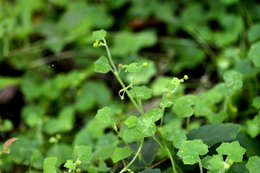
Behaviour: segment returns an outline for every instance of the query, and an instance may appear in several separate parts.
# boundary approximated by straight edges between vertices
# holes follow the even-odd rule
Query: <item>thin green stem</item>
[[[167,146],[165,146],[165,148],[170,159],[172,166],[173,173],[177,173],[177,170],[176,170],[174,161],[172,155]]]
[[[162,110],[163,112],[160,123],[160,127],[162,128],[164,119],[164,115],[165,107],[163,107]]]
[[[138,149],[135,155],[131,161],[130,161],[128,165],[123,168],[119,173],[122,173],[126,171],[133,163],[136,159],[140,153],[144,142],[144,137],[143,137],[140,144]]]
[[[120,84],[127,94],[131,101],[137,109],[141,114],[144,114],[143,110],[138,105],[131,94],[129,92],[126,88],[125,90],[126,87],[119,75],[118,71],[113,61],[111,53],[109,48],[105,39],[103,39],[104,44],[102,45],[105,46],[108,57],[108,59],[113,69],[113,71],[112,71],[115,77]]]
[[[104,45],[105,46],[109,61],[111,64],[111,65],[115,72],[117,72],[118,71],[113,61],[110,50],[109,49],[109,48],[105,39],[103,39]]]
[[[131,101],[137,109],[141,114],[144,114],[143,110],[140,108],[132,96],[127,89],[125,91],[130,99]],[[117,71],[114,71],[113,73],[116,78],[122,87],[122,88],[126,88],[126,87],[119,75]]]
[[[203,173],[202,162],[201,164],[201,159],[199,157],[199,163],[200,173]]]
[[[174,160],[171,153],[166,145],[162,145],[157,139],[155,136],[152,136],[152,137],[159,146],[164,150],[165,150],[165,151],[169,157],[171,162],[173,173],[177,173],[177,171],[175,165]]]

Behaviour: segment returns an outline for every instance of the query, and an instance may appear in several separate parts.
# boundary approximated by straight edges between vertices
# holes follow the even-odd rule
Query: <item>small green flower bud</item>
[[[79,169],[78,167],[76,170],[77,173],[80,173],[81,171],[80,167]]]
[[[168,93],[167,96],[168,99],[170,99],[172,95],[171,93]]]
[[[118,64],[118,68],[121,69],[123,69],[123,65],[122,64]]]
[[[188,75],[184,75],[184,80],[188,80],[189,79]]]
[[[93,43],[93,47],[99,47],[100,46],[100,42],[101,41],[97,40]]]
[[[145,61],[142,65],[143,67],[147,67],[148,65],[147,61],[146,63]]]
[[[76,165],[80,165],[81,163],[80,159],[79,161],[78,159],[76,162]]]
[[[49,140],[50,143],[57,143],[57,139],[55,137],[51,137]]]
[[[59,134],[57,134],[56,137],[57,140],[60,140],[61,139],[61,135]]]

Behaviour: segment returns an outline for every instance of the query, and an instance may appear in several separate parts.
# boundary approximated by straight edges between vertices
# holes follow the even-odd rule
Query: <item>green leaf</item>
[[[106,106],[106,107],[103,108],[98,110],[97,114],[96,115],[96,119],[102,122],[107,124],[111,124],[113,123],[113,119],[114,113],[111,108]]]
[[[70,145],[59,143],[60,144],[56,144],[51,147],[48,151],[47,155],[51,157],[55,157],[54,156],[57,158],[57,162],[56,163],[57,167],[61,166],[62,164],[66,162],[66,160],[67,160],[71,159],[73,151],[71,145]]]
[[[30,104],[29,104],[24,107],[23,108],[22,112],[22,116],[26,124],[30,126],[31,127],[37,126],[38,125],[42,123],[43,119],[43,117],[45,113],[44,109],[38,105]]]
[[[173,128],[175,129],[171,130],[165,126],[163,127],[161,132],[164,138],[168,140],[173,142],[173,146],[179,149],[183,143],[187,140],[186,133],[186,131],[181,129]]]
[[[163,113],[164,113],[162,109],[157,108],[153,108],[149,110],[145,113],[144,118],[150,119],[154,122],[158,121],[163,115]]]
[[[137,122],[138,122],[138,118],[135,116],[131,116],[126,120],[124,121],[124,125],[125,123],[128,127],[129,128],[136,126]]]
[[[179,156],[183,159],[184,164],[188,164],[192,165],[199,162],[200,158],[199,156],[202,155],[204,155],[208,153],[208,146],[201,141],[203,140],[187,140],[189,141],[185,141],[180,148],[177,154]]]
[[[255,138],[260,132],[260,114],[256,115],[252,120],[248,119],[246,122],[247,126],[246,131],[252,138]]]
[[[252,156],[254,157],[250,157],[246,165],[246,167],[250,172],[251,173],[258,173],[260,169],[260,157],[258,156]]]
[[[253,42],[256,41],[260,39],[260,33],[259,32],[260,28],[260,24],[258,23],[259,24],[254,24],[250,26],[248,33],[248,36],[249,42]]]
[[[145,47],[149,47],[155,44],[157,40],[156,34],[154,32],[146,31],[135,33],[128,32],[124,31],[125,32],[119,32],[113,37],[114,39],[114,43],[112,48],[112,52],[115,56],[119,56],[123,57],[128,55],[136,53],[141,49]]]
[[[247,150],[240,146],[240,145],[238,141],[233,141],[235,142],[227,143],[222,143],[216,150],[219,154],[226,155],[227,155],[227,160],[229,160],[229,159],[235,162],[241,162],[243,159],[243,155],[244,155],[246,151]]]
[[[70,106],[68,106],[61,110],[61,111],[58,116],[58,118],[50,118],[47,122],[44,127],[44,131],[49,134],[54,134],[60,132],[65,132],[69,131],[73,128],[75,119],[75,111],[74,107]]]
[[[223,142],[231,141],[235,140],[240,130],[240,126],[235,124],[224,124],[220,123],[222,124],[206,125],[200,127],[200,128],[192,130],[190,132],[187,136],[189,140],[196,139],[200,139],[206,144],[211,147],[212,146],[218,143]]]
[[[161,173],[160,169],[154,169],[148,168],[143,171],[139,172],[140,173]]]
[[[133,150],[131,148],[127,147],[122,147],[124,148],[116,148],[112,155],[112,159],[114,163],[115,163],[128,157],[133,153]]]
[[[140,72],[141,68],[141,66],[139,66],[139,64],[135,62],[130,64],[126,67],[125,71],[128,72],[133,73]]]
[[[185,96],[179,97],[176,101],[174,105],[173,110],[179,117],[188,117],[192,116],[194,112],[193,107],[196,101],[196,97],[193,95],[187,95]]]
[[[243,84],[242,78],[242,74],[236,71],[228,71],[226,72],[225,72],[223,77],[225,82],[226,90],[227,88],[227,93],[231,94],[232,93],[237,90],[242,88]]]
[[[76,156],[82,163],[86,164],[90,163],[91,160],[93,155],[92,154],[92,148],[88,146],[85,146],[81,145],[79,146],[75,146],[75,149],[74,149]]]
[[[257,109],[260,109],[260,96],[258,96],[254,98],[253,101],[252,105]]]
[[[156,126],[153,119],[151,118],[153,117],[144,116],[138,119],[137,128],[142,134],[142,135],[146,137],[153,136],[155,134],[156,130]]]
[[[101,29],[101,30],[94,31],[92,37],[93,35],[94,40],[101,40],[105,38],[107,33],[105,30]]]
[[[137,85],[141,84],[145,84],[149,82],[151,78],[155,75],[157,70],[156,71],[156,66],[154,62],[150,60],[144,59],[137,63],[144,64],[142,63],[146,63],[149,64],[145,67],[141,68],[141,71],[139,71],[135,73],[128,73],[126,76],[127,81],[130,83],[136,84]]]
[[[46,173],[56,173],[56,168],[55,166],[57,159],[56,157],[47,157],[44,161],[43,172]]]
[[[141,133],[136,126],[136,128],[128,128],[125,126],[121,126],[120,129],[120,134],[125,142],[129,143],[139,141],[141,140],[143,135]]]
[[[249,58],[253,63],[256,67],[260,67],[260,60],[259,56],[260,52],[260,41],[259,41],[255,43],[250,47],[248,55]]]
[[[214,156],[210,156],[204,157],[206,158],[202,160],[203,166],[204,167],[208,169],[209,170],[213,170],[217,171],[218,169],[218,171],[223,169],[224,168],[224,164],[223,157],[220,155],[212,155]]]
[[[145,86],[137,86],[130,90],[131,95],[136,96],[140,99],[145,100],[146,100],[152,97],[152,90],[149,88]]]
[[[67,160],[65,164],[64,163],[64,167],[70,170],[72,170],[76,168],[76,164],[72,161],[74,160]]]
[[[158,96],[159,96],[168,91],[167,87],[168,83],[172,82],[171,81],[171,78],[163,76],[159,76],[161,77],[156,78],[154,82],[152,84],[152,88],[151,86],[153,94],[153,95]]]
[[[111,67],[108,60],[105,56],[101,56],[95,63],[95,67],[94,68],[95,72],[100,73],[106,73],[110,71],[111,69]]]

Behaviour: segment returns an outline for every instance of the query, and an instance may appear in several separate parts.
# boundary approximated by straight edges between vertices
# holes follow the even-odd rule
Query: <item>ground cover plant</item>
[[[260,150],[259,146],[260,122],[260,86],[259,82],[260,62],[260,4],[252,0],[218,0],[214,1],[176,0],[81,0],[74,1],[62,0],[1,0],[0,5],[0,173],[77,173],[82,172],[97,173],[101,172],[182,173],[196,172],[203,173],[258,173],[260,169]]]

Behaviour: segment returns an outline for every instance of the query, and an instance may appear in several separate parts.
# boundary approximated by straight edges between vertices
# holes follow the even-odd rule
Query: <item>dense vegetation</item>
[[[260,122],[260,4],[252,0],[77,0],[0,0],[0,173],[77,173],[82,172],[97,173],[101,172],[184,173],[192,172],[225,173],[260,173],[260,150],[259,146]]]

